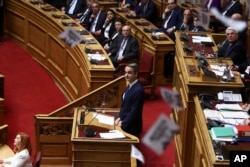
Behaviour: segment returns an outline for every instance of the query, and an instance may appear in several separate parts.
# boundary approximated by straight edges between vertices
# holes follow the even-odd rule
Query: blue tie
[[[229,45],[227,47],[226,51],[226,55],[224,56],[228,57],[229,52],[232,46],[232,44],[230,42]]]
[[[125,90],[123,94],[123,99],[125,99],[125,96],[128,91],[129,91],[130,87],[129,85],[128,85]]]

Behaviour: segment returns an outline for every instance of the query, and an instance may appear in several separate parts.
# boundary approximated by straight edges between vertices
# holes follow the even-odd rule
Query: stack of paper
[[[240,105],[238,104],[218,104],[214,107],[216,107],[216,109],[221,110],[225,110],[238,111],[242,111],[242,109]]]
[[[233,128],[229,127],[213,127],[210,132],[212,139],[218,141],[234,141],[235,139],[235,135],[236,135],[234,131],[233,132]]]

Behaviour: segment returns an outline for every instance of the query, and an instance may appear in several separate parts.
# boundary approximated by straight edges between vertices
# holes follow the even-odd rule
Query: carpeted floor
[[[0,71],[5,77],[5,100],[6,112],[4,118],[4,122],[9,125],[9,144],[11,147],[15,136],[18,131],[23,131],[31,135],[32,145],[34,149],[34,114],[44,114],[49,113],[58,108],[68,103],[67,101],[56,85],[53,80],[39,64],[32,59],[30,55],[9,39],[5,39],[4,44],[0,46]],[[162,112],[163,112],[169,115],[172,109],[160,98],[159,88],[156,89],[156,99],[153,100],[147,99],[145,101],[143,113],[144,127],[143,136]],[[142,143],[139,146],[139,147],[144,156],[146,162],[142,167],[169,167],[173,166],[175,154],[174,144],[172,143],[167,147],[163,155],[159,156],[157,155]],[[145,91],[148,95],[148,90]]]

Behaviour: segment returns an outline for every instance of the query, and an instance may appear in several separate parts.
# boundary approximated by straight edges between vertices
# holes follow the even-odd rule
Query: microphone
[[[91,129],[90,125],[93,121],[99,114],[98,112],[89,122],[85,128],[85,131],[84,129],[86,137],[92,137],[96,136],[96,132],[92,127]]]
[[[90,111],[86,114],[89,114],[89,112],[93,112],[97,112],[96,115],[90,120],[85,128],[85,131],[84,129],[86,137],[92,137],[96,136],[96,130],[94,128],[90,127],[90,125],[94,120],[100,113],[105,113],[104,107],[106,104],[104,101],[102,104],[102,107],[100,111],[98,112],[95,110],[97,109],[89,108],[88,111]]]

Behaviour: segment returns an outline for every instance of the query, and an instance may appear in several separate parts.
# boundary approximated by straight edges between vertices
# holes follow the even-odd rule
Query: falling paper
[[[143,163],[145,163],[144,157],[142,153],[133,145],[131,145],[131,157],[135,158],[136,159],[137,159]]]
[[[214,8],[211,8],[210,11],[218,20],[222,22],[225,26],[234,28],[236,30],[239,32],[244,30],[246,28],[247,24],[245,21],[238,20],[234,20],[228,17],[224,16],[219,13],[218,9]]]
[[[198,11],[198,15],[200,22],[199,20],[199,25],[203,27],[204,29],[208,30],[209,28],[210,19],[210,15],[206,12],[202,11]]]
[[[75,30],[70,26],[68,26],[68,28],[63,32],[59,35],[60,40],[61,39],[72,48],[82,41],[83,41],[83,39],[81,35]]]
[[[177,110],[182,110],[182,104],[181,106],[180,96],[178,92],[177,91],[169,90],[171,89],[162,88],[160,89],[161,95],[164,101],[170,105],[171,107],[176,109]]]
[[[167,147],[171,140],[174,136],[174,134],[178,132],[179,130],[179,126],[172,121],[163,113],[158,117],[158,119],[157,120],[149,130],[144,136],[142,140],[142,142],[159,155],[161,155],[164,151],[166,147]]]

